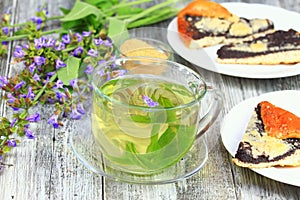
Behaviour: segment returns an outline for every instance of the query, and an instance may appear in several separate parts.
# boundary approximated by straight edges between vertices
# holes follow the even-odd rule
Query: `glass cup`
[[[91,117],[91,125],[95,143],[105,159],[105,166],[122,172],[140,175],[147,175],[159,172],[179,162],[190,150],[193,145],[212,124],[217,117],[222,107],[222,96],[219,90],[208,88],[205,82],[198,73],[183,65],[169,60],[142,57],[123,57],[102,64],[95,68],[92,76],[93,94]],[[210,104],[203,104],[204,99]]]

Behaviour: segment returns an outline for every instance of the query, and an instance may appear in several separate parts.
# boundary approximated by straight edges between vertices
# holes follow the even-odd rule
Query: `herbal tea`
[[[196,100],[195,94],[189,89],[182,85],[171,80],[159,78],[152,75],[124,75],[106,82],[99,88],[95,88],[95,93],[93,98],[92,129],[95,139],[105,157],[109,160],[117,167],[130,172],[143,174],[154,172],[174,164],[184,156],[189,150],[194,141],[197,132],[198,114],[200,103],[187,104]]]

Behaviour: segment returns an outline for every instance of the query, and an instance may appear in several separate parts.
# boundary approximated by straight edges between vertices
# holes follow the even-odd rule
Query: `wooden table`
[[[4,161],[13,165],[5,168],[0,174],[0,200],[15,199],[21,200],[28,199],[104,199],[128,199],[132,200],[145,199],[214,199],[300,199],[300,188],[272,180],[247,169],[241,168],[232,164],[231,157],[226,151],[218,133],[217,144],[210,153],[208,161],[202,170],[191,178],[176,183],[161,185],[139,185],[115,182],[87,170],[76,158],[70,147],[68,139],[71,131],[68,121],[63,128],[54,130],[47,122],[45,117],[36,127],[36,140],[23,140],[20,146],[14,149]],[[199,69],[204,76],[215,82],[217,87],[221,89],[225,95],[224,111],[215,125],[213,130],[219,132],[220,122],[226,113],[234,106],[245,99],[268,92],[282,90],[299,90],[300,84],[300,75],[286,78],[266,79],[249,79],[216,74],[203,69]],[[33,16],[37,6],[47,2],[50,14],[54,16],[60,14],[59,7],[71,8],[74,2],[61,0],[54,1],[32,0],[1,0],[0,5],[0,13],[5,12],[8,7],[12,7],[13,14],[12,21],[16,23],[23,22]],[[237,2],[256,3],[262,3],[280,7],[300,13],[300,0],[244,0]],[[0,72],[2,76],[10,74],[13,70],[10,66],[12,59],[12,51],[19,42],[11,42],[9,46],[9,56],[0,60]],[[6,107],[5,102],[1,101],[1,115],[9,115],[10,111]],[[155,25],[159,27],[167,27],[170,20]],[[47,113],[47,107],[42,107],[42,113]],[[58,23],[53,23],[51,27],[56,27]],[[222,0],[216,2],[223,2]]]

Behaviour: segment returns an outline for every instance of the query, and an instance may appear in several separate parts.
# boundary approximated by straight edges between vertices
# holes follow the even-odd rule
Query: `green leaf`
[[[74,6],[71,10],[65,17],[60,20],[64,22],[68,21],[72,21],[82,19],[90,15],[93,15],[95,18],[95,20],[100,20],[103,15],[101,11],[96,7],[90,4],[84,2],[78,1],[77,0]]]
[[[119,20],[115,18],[109,18],[108,35],[111,38],[115,37],[121,33],[125,32],[127,31],[126,24],[124,21]]]
[[[66,65],[68,66],[59,69],[57,73],[58,73],[58,79],[60,79],[64,84],[65,85],[69,85],[69,81],[77,78],[78,76],[78,70],[82,59],[71,56],[67,58]]]
[[[160,128],[160,124],[154,124],[151,131],[151,142],[149,146],[147,148],[146,152],[149,153],[149,152],[153,152],[161,148],[161,147],[158,142],[158,135]]]
[[[163,147],[170,143],[174,138],[177,134],[178,130],[178,127],[174,126],[170,126],[172,127],[168,127],[168,128],[161,136],[158,141],[158,144],[162,147]]]

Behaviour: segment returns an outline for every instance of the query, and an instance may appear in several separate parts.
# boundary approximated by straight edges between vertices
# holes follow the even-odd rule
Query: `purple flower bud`
[[[54,71],[52,72],[48,72],[47,74],[47,78],[51,77],[57,72]],[[47,81],[48,83],[48,80]]]
[[[60,88],[63,88],[63,84],[64,85],[62,81],[61,80],[57,80],[54,86],[52,87],[54,88],[58,88],[56,89]]]
[[[98,51],[93,49],[89,49],[88,53],[86,54],[93,57],[96,57],[97,59],[98,55]]]
[[[70,36],[67,34],[66,34],[62,36],[62,42],[65,44],[69,44],[71,41]]]
[[[56,59],[55,64],[56,62],[56,67],[57,71],[59,68],[66,67],[66,64],[62,61],[60,59]]]
[[[9,31],[9,28],[8,27],[4,27],[3,26],[2,31],[5,35],[8,35]]]
[[[7,146],[12,147],[16,147],[17,145],[16,141],[14,140],[8,140],[7,142]]]
[[[100,38],[97,39],[96,37],[94,40],[94,44],[97,46],[99,46],[103,44],[105,42]]]
[[[8,41],[2,41],[1,44],[4,45],[8,45]]]
[[[8,93],[7,96],[8,100],[6,100],[10,103],[12,103],[17,99],[10,93]]]
[[[35,62],[37,66],[41,66],[41,65],[45,64],[46,60],[47,59],[42,56],[35,56],[34,58],[34,62]]]
[[[34,71],[36,68],[35,63],[33,63],[29,65],[28,68],[30,72],[30,73],[34,73]]]
[[[87,65],[85,71],[83,71],[87,74],[91,74],[93,72],[94,68],[92,65]]]
[[[40,121],[40,115],[41,114],[37,113],[26,117],[25,119],[30,122],[36,122]]]
[[[40,81],[40,79],[39,75],[35,73],[33,77],[34,80],[36,81]]]
[[[32,87],[28,87],[28,94],[27,92],[26,98],[28,98],[32,100],[34,99],[35,95],[32,91]]]
[[[5,85],[9,83],[9,82],[7,77],[5,76],[0,76],[0,82],[4,83],[2,84]]]
[[[28,139],[34,139],[35,138],[32,131],[27,128],[23,131],[25,131],[25,135],[26,135]]]
[[[79,57],[83,52],[83,47],[80,46],[78,47],[73,51],[73,55],[76,57]]]
[[[12,111],[19,111],[21,109],[17,107],[12,107],[12,106],[10,107],[14,110]]]
[[[155,107],[159,105],[158,102],[154,102],[152,99],[145,95],[143,95],[142,98],[146,104],[150,107]]]
[[[82,34],[83,37],[89,37],[91,34],[91,32],[89,31],[83,31]]]
[[[11,123],[10,126],[10,127],[14,127],[15,123],[17,122],[17,118],[14,118]]]
[[[21,88],[25,83],[25,81],[22,81],[20,82],[14,86],[15,91],[16,90]]]
[[[48,124],[54,125],[53,126],[54,128],[58,128],[59,127],[58,120],[58,115],[54,114],[48,119]]]

